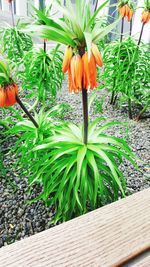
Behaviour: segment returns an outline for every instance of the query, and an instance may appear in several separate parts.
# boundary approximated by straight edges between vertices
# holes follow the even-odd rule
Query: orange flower
[[[73,55],[73,52],[71,47],[69,47],[71,46],[67,47],[65,52],[62,66],[62,71],[65,73],[68,71],[70,64],[71,59]]]
[[[89,88],[93,89],[97,86],[96,79],[96,63],[94,55],[91,52],[90,59],[88,57],[88,53],[86,52],[83,56],[82,58],[83,62],[83,85],[85,89],[89,89]]]
[[[120,6],[119,10],[121,17],[125,17],[125,14],[126,10],[125,5],[121,7]]]
[[[148,11],[143,11],[141,19],[141,22],[145,24],[149,22],[150,18],[150,12]]]
[[[16,102],[16,95],[18,95],[18,86],[16,84],[13,84],[3,87],[0,88],[0,107],[2,107],[7,106],[5,107],[13,106]]]
[[[130,9],[128,5],[125,5],[125,17],[128,17]]]
[[[4,108],[3,107],[5,106],[6,96],[5,91],[3,87],[0,87],[0,107]]]
[[[76,55],[75,58],[75,80],[76,88],[79,90],[77,91],[81,91],[82,89],[82,83],[83,71],[83,67],[82,60],[80,55]]]
[[[97,87],[96,77],[97,78],[96,63],[95,58],[93,54],[92,53],[90,59],[89,63],[89,67],[90,81],[90,88],[93,89]]]
[[[103,66],[103,62],[102,57],[100,53],[96,44],[92,43],[92,48],[91,49],[95,59],[97,65],[101,67]]]
[[[129,11],[128,18],[129,23],[130,22],[132,18],[134,13],[132,9],[130,9]]]
[[[88,89],[90,86],[90,82],[89,67],[89,63],[88,54],[87,52],[82,56],[83,66],[83,85],[85,89]]]
[[[77,55],[73,56],[70,63],[70,67],[68,72],[69,76],[69,81],[70,79],[69,85],[70,83],[69,88],[70,88],[69,91],[73,92],[77,92],[81,91],[82,87],[82,83],[83,71],[82,59],[81,59],[80,55]]]
[[[130,21],[131,21],[132,18],[134,13],[132,8],[131,8],[127,5],[123,5],[125,6],[120,7],[119,10],[121,17],[127,17],[129,22]]]

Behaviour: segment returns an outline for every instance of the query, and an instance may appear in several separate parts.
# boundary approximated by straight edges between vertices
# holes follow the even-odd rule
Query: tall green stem
[[[46,54],[47,46],[45,39],[44,40],[44,51]]]
[[[150,102],[148,101],[144,107],[139,114],[136,119],[138,122],[142,117],[143,113],[147,110],[148,107]],[[148,115],[147,117],[149,117]]]
[[[131,18],[130,25],[130,37],[132,33],[132,20]]]
[[[82,82],[82,100],[83,110],[83,114],[84,130],[84,135],[83,140],[84,144],[87,144],[88,142],[88,96],[87,89],[84,88],[83,81]],[[85,52],[85,47],[80,47],[79,49],[79,53],[81,57],[82,57]]]
[[[139,39],[138,42],[137,46],[138,45],[139,46],[141,42],[141,39],[143,34],[144,26],[145,24],[143,22],[142,26]]]
[[[35,126],[37,129],[39,127],[37,123],[34,119],[30,113],[24,105],[19,97],[20,96],[16,96],[16,100],[17,102],[26,114]]]
[[[123,38],[124,26],[124,17],[122,17],[121,30],[120,42],[122,42]]]

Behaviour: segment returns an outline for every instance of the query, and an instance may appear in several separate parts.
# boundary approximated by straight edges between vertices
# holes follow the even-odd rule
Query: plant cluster
[[[14,28],[9,26],[4,28],[4,27],[0,29],[1,40],[3,49],[4,56],[6,56],[10,61],[15,63],[15,64],[19,65],[22,60],[22,59],[26,53],[27,52],[31,50],[33,46],[32,38],[27,34],[22,31],[21,30],[21,29],[23,26],[19,20]]]
[[[117,97],[122,96],[128,101],[129,113],[129,118],[133,118],[132,114],[131,105],[132,103],[136,104],[138,103],[142,108],[141,112],[137,117],[138,120],[147,108],[150,102],[150,70],[149,51],[149,47],[141,43],[141,39],[145,23],[148,23],[148,20],[143,22],[143,12],[142,14],[141,21],[143,23],[138,43],[131,36],[123,41],[123,30],[121,33],[121,40],[110,43],[106,48],[104,52],[104,61],[105,67],[103,77],[106,86],[112,93],[110,104],[115,104]],[[120,3],[122,9],[126,10],[126,3],[122,2]],[[126,16],[126,12],[125,14],[121,16]]]
[[[9,106],[13,104],[14,99],[20,106],[28,116],[29,120],[22,118],[6,134],[14,134],[18,136],[18,140],[12,149],[12,153],[16,153],[16,165],[20,165],[22,172],[26,174],[29,178],[29,185],[32,189],[37,182],[41,185],[41,193],[34,201],[41,198],[48,205],[53,205],[55,210],[54,222],[64,221],[116,200],[121,197],[125,197],[126,193],[126,180],[120,168],[121,164],[126,160],[130,162],[136,167],[136,158],[125,141],[119,138],[110,136],[104,132],[105,130],[116,125],[120,125],[119,122],[106,123],[101,126],[102,118],[98,118],[93,122],[89,120],[89,110],[88,95],[89,89],[95,89],[97,85],[97,74],[96,70],[97,66],[102,67],[103,60],[98,48],[97,43],[106,36],[117,25],[118,20],[111,24],[101,26],[101,21],[97,19],[98,14],[106,5],[110,1],[106,0],[93,14],[90,7],[90,1],[84,0],[82,1],[76,0],[76,10],[70,0],[66,0],[66,6],[59,0],[54,1],[55,8],[61,12],[63,17],[58,19],[50,17],[46,10],[36,10],[36,23],[29,25],[26,31],[37,34],[43,41],[44,47],[38,51],[33,49],[29,51],[22,57],[21,63],[24,69],[18,72],[23,81],[23,88],[30,90],[29,97],[37,96],[40,111],[31,113],[23,104],[17,91],[15,91],[13,86],[15,83],[12,79],[7,67],[1,62],[0,77],[1,92],[0,99],[1,107],[7,107],[6,100],[9,101]],[[51,109],[47,104],[46,100],[50,95],[56,96],[57,89],[61,87],[63,75],[62,72],[68,73],[69,92],[74,93],[81,93],[82,97],[83,113],[83,123],[76,125],[72,123],[56,120],[60,113],[63,113],[63,106],[55,106]],[[66,50],[62,61],[61,57],[62,53],[58,44],[55,49],[49,52],[47,48],[47,39],[66,46]],[[126,46],[121,42],[119,50],[121,53],[121,59],[124,65],[125,50]],[[112,78],[117,79],[110,71],[108,62],[105,71],[107,71]],[[118,48],[114,46],[114,51],[112,57],[116,59],[118,52]],[[132,48],[129,52],[131,61],[132,53]],[[6,77],[8,80],[5,85]]]
[[[23,82],[22,86],[24,90],[26,88],[29,92],[28,97],[37,97],[39,102],[42,101],[42,104],[46,99],[50,97],[56,97],[57,92],[61,87],[63,78],[63,74],[61,69],[62,63],[62,59],[63,53],[59,50],[59,46],[54,47],[56,48],[50,50],[50,51],[45,52],[41,47],[39,50],[32,50],[27,53],[24,58],[24,69],[21,73],[20,71],[20,76]],[[30,79],[30,78],[32,74],[32,79]]]

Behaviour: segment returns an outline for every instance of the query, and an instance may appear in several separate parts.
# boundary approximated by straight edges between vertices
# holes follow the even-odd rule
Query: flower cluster
[[[130,7],[128,7],[130,6],[126,4],[126,5],[121,6],[119,9],[119,10],[121,17],[127,17],[129,22],[130,21],[131,21],[132,18],[134,13],[133,9]]]
[[[18,94],[18,86],[15,84],[12,84],[8,85],[4,87],[0,87],[0,107],[4,107],[4,106],[8,107],[14,105],[16,102],[16,97]]]
[[[69,92],[73,92],[76,93],[82,91],[82,88],[87,89],[92,89],[96,88],[97,84],[96,79],[96,65],[100,66],[101,68],[103,65],[103,63],[101,55],[96,44],[92,43],[91,51],[90,56],[86,51],[81,58],[80,54],[75,54],[74,55],[73,50],[70,46],[66,48],[63,61],[62,70],[64,73],[68,72],[69,90]]]
[[[148,10],[144,10],[142,13],[141,22],[144,24],[148,23],[150,20],[150,11]]]

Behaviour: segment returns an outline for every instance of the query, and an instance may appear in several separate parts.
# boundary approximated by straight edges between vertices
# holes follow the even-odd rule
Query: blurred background
[[[34,6],[39,9],[44,7],[48,7],[53,1],[47,0],[13,0],[13,8],[16,20],[21,17],[21,18],[26,19],[31,17],[32,15],[32,6]],[[132,35],[134,35],[138,38],[140,30],[142,25],[139,18],[140,18],[142,12],[142,8],[144,5],[144,0],[134,0],[133,2],[135,3],[136,11],[133,21]],[[105,17],[107,15],[107,19],[110,23],[117,18],[118,14],[116,7],[118,1],[116,0],[110,0],[108,6],[103,11],[100,15]],[[9,23],[11,22],[9,8],[8,1],[6,0],[0,0],[0,22],[1,24],[6,22]],[[145,43],[150,43],[150,28],[149,24],[147,24],[144,31],[143,38],[142,38]],[[96,6],[100,6],[104,1],[105,0],[91,0],[91,3]],[[129,29],[128,28],[129,23],[126,23],[125,28],[126,33]],[[113,39],[115,35],[111,35],[110,38]],[[117,30],[119,32],[120,25]],[[56,13],[55,16],[58,16],[58,13]],[[73,3],[76,0],[72,0]]]

